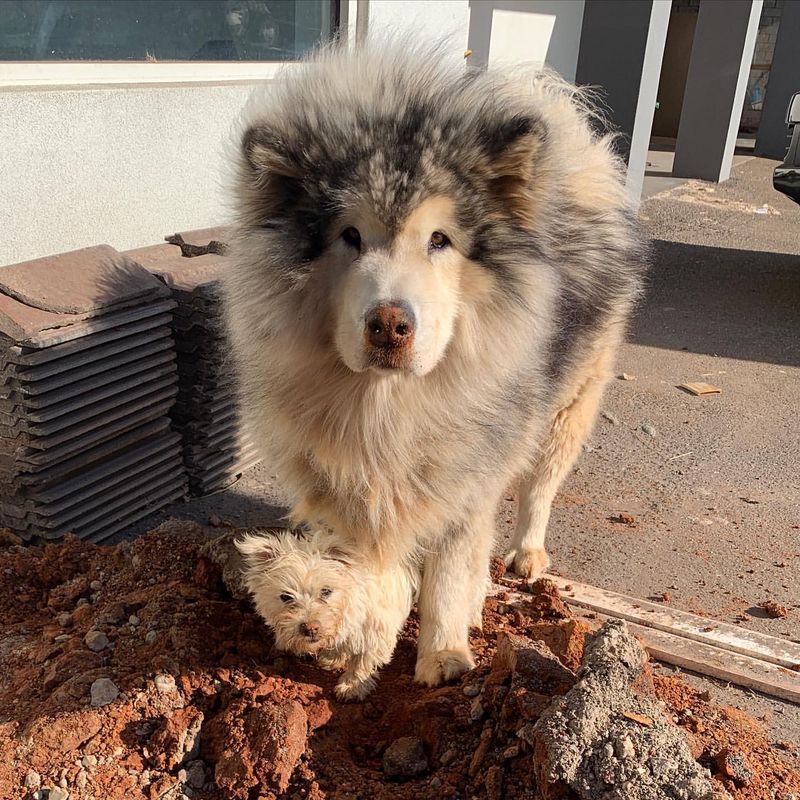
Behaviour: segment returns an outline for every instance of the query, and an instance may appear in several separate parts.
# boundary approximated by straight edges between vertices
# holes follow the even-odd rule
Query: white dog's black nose
[[[314,639],[318,637],[320,629],[320,623],[313,621],[301,623],[299,627],[301,634],[309,638]]]
[[[415,331],[415,318],[411,307],[403,301],[398,301],[376,306],[366,315],[365,330],[366,338],[373,347],[383,349],[408,348],[413,342]]]

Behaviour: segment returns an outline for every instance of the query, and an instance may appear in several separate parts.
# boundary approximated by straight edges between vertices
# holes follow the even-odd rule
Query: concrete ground
[[[634,376],[634,380],[613,379],[594,433],[556,500],[547,539],[555,570],[572,579],[646,599],[670,593],[672,606],[800,642],[800,440],[797,417],[800,406],[800,208],[771,188],[771,173],[776,162],[753,158],[736,165],[731,180],[719,186],[687,181],[643,202],[640,215],[653,240],[653,263],[646,295],[619,356],[618,371]],[[239,525],[265,525],[280,519],[278,485],[262,463],[225,492],[173,508],[135,529],[144,530],[169,514],[206,522],[213,514]],[[715,690],[720,698],[766,717],[776,738],[800,738],[800,708],[719,685]],[[501,543],[513,528],[516,503],[505,501],[497,516]],[[712,383],[722,393],[698,398],[676,388],[686,381]],[[790,608],[788,619],[769,619],[757,604],[770,599]],[[636,517],[635,528],[608,519],[622,510]]]

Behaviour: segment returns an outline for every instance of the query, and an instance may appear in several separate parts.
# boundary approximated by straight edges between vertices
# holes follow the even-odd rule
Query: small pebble
[[[66,642],[64,641],[69,641],[72,637],[68,634],[61,634],[59,635],[54,637],[54,642],[59,643]]]
[[[471,698],[476,696],[480,694],[481,689],[479,685],[472,684],[464,687],[462,691],[464,695]]]
[[[51,789],[47,797],[48,800],[68,800],[69,794],[64,787],[57,786]]]
[[[519,745],[515,744],[510,746],[503,752],[502,756],[503,760],[509,760],[517,757],[520,753],[520,749]]]
[[[65,628],[72,626],[73,622],[72,615],[68,612],[60,612],[57,617],[57,621],[60,626]]]
[[[619,420],[615,415],[610,412],[603,410],[600,415],[606,420],[613,425],[619,424]]]
[[[130,625],[135,626],[139,625],[140,621],[140,619],[137,615],[133,614],[135,615],[130,615],[128,621]]]
[[[485,713],[485,709],[479,698],[475,698],[470,708],[470,714],[469,714],[471,722],[478,722],[484,717]]]
[[[88,605],[90,601],[86,598],[82,597],[78,599],[76,603],[76,607],[80,607],[84,605]]]
[[[87,783],[87,773],[82,769],[78,774],[75,781],[77,788],[82,790],[86,787]]]
[[[447,766],[455,760],[457,756],[457,752],[452,748],[445,751],[440,757],[439,761],[442,766]]]
[[[95,630],[91,630],[84,636],[84,642],[89,649],[95,652],[100,652],[108,647],[110,643],[105,633]]]
[[[102,587],[102,583],[98,580],[93,580],[90,584],[90,589],[93,591],[99,591]]]
[[[388,777],[413,777],[421,775],[428,769],[428,762],[422,740],[416,737],[405,736],[395,740],[384,752],[382,761],[384,774]]]
[[[654,438],[657,434],[657,430],[652,424],[648,423],[644,423],[641,427],[642,431],[647,435]]]
[[[24,782],[24,786],[27,788],[38,788],[41,784],[41,776],[37,772],[30,770],[26,775]]]
[[[156,641],[158,635],[156,630],[151,630],[146,633],[145,640],[146,644],[151,644]]]
[[[115,684],[109,678],[99,678],[93,682],[90,689],[91,699],[91,705],[94,707],[101,707],[112,703],[119,696],[119,691]]]
[[[170,693],[176,691],[176,686],[175,679],[172,675],[160,673],[155,676],[154,682],[158,693]]]
[[[98,761],[97,756],[89,754],[83,757],[81,761],[83,767],[93,767],[97,765]]]

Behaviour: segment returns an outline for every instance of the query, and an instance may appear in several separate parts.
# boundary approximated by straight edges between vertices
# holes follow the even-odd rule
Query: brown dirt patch
[[[63,785],[72,800],[91,797],[107,800],[193,797],[210,800],[252,800],[273,798],[406,799],[454,797],[535,798],[533,756],[516,731],[539,716],[552,694],[569,690],[569,673],[554,669],[533,687],[513,673],[507,644],[517,635],[545,643],[570,671],[578,668],[588,627],[572,617],[549,582],[536,583],[522,605],[514,609],[500,599],[487,600],[483,632],[472,632],[478,667],[457,684],[430,691],[412,683],[417,623],[412,616],[401,638],[393,663],[381,673],[378,691],[364,703],[342,705],[332,695],[337,675],[275,651],[268,633],[247,603],[230,598],[214,565],[198,554],[208,532],[195,524],[171,522],[131,543],[106,548],[79,542],[24,548],[10,540],[0,545],[0,798],[33,798],[37,789]],[[791,745],[773,746],[760,726],[740,712],[706,703],[678,680],[655,678],[656,692],[692,737],[699,758],[738,800],[764,800],[800,789],[800,770]],[[384,753],[402,737],[419,770],[422,757],[428,764],[422,775],[404,781],[384,774]],[[91,706],[91,686],[101,679],[111,680],[120,693],[106,705]],[[90,630],[104,634],[109,644],[95,653],[85,642]],[[738,785],[729,774],[752,775],[747,785]]]

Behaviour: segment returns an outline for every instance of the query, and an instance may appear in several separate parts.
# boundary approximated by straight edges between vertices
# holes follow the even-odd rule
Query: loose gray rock
[[[204,763],[201,761],[196,761],[187,765],[186,774],[187,772],[186,783],[191,787],[197,789],[202,789],[206,781]]]
[[[40,774],[32,770],[25,775],[24,784],[25,788],[34,789],[38,788],[41,784],[41,778]]]
[[[140,618],[137,615],[133,614],[135,615],[130,615],[128,620],[129,624],[133,626],[137,626],[140,622]]]
[[[68,800],[69,796],[69,792],[65,789],[61,787],[55,787],[50,790],[48,796],[48,800]]]
[[[619,420],[615,415],[608,411],[602,409],[601,415],[604,419],[613,425],[619,424]]]
[[[641,427],[642,431],[647,435],[651,437],[656,437],[657,433],[656,428],[652,424],[648,423],[644,423]]]
[[[467,697],[473,698],[480,694],[481,688],[479,685],[473,685],[468,685],[463,688],[463,694]]]
[[[385,751],[383,757],[383,770],[386,777],[401,778],[409,778],[419,776],[428,770],[428,761],[422,740],[416,737],[401,737],[393,742]]]
[[[102,583],[98,580],[93,580],[90,584],[90,589],[93,591],[99,591],[102,587]]]
[[[610,620],[587,645],[577,683],[564,696],[556,698],[535,724],[522,728],[518,735],[534,746],[540,786],[567,785],[582,800],[714,800],[709,773],[693,759],[685,734],[668,720],[656,702],[633,692],[631,687],[647,662],[647,654],[622,620]]]
[[[151,630],[146,633],[145,640],[146,644],[151,644],[157,640],[158,634],[156,630]]]
[[[109,678],[99,678],[93,682],[90,689],[91,703],[92,707],[101,707],[111,703],[119,696],[119,690],[115,684]]]
[[[91,754],[87,754],[82,758],[81,762],[82,766],[87,768],[96,766],[98,762],[97,757]]]
[[[68,612],[60,612],[57,617],[57,621],[60,627],[65,627],[63,628],[71,627],[73,623],[73,619],[72,615]]]
[[[95,652],[100,652],[109,646],[110,642],[105,633],[95,630],[89,630],[84,638],[84,642],[89,649]]]

